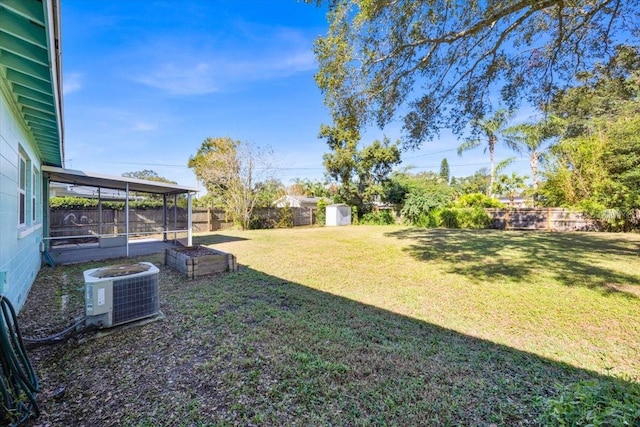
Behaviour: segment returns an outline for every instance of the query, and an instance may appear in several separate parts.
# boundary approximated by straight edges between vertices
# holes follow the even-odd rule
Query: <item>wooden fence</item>
[[[50,213],[50,237],[55,238],[78,236],[97,236],[101,235],[125,233],[126,215],[124,211],[111,209],[102,209],[102,216],[97,208],[83,208],[81,209],[52,209]],[[157,234],[163,232],[163,209],[130,209],[129,214],[129,233],[133,235]],[[185,230],[187,225],[187,210],[179,207],[176,211],[172,208],[167,210],[167,230]],[[207,231],[201,227],[207,223],[206,219],[197,218],[200,222],[196,222],[194,213],[193,231]]]
[[[497,229],[540,230],[553,231],[584,231],[597,229],[595,224],[581,212],[558,208],[515,208],[511,209],[486,209],[491,221],[490,227]],[[50,214],[50,235],[54,238],[77,236],[96,236],[108,234],[125,233],[125,212],[120,210],[102,209],[102,223],[101,225],[98,210],[94,208],[52,210]],[[133,235],[159,234],[163,232],[163,209],[131,209],[129,216],[129,233]],[[195,208],[192,212],[192,226],[194,232],[201,232],[222,230],[232,227],[233,223],[227,219],[225,211],[220,209]],[[264,227],[275,227],[279,222],[285,208],[256,209],[253,216]],[[177,230],[185,230],[187,226],[187,210],[183,208],[174,209],[170,208],[167,212],[167,223],[168,231]],[[316,209],[308,208],[287,208],[293,211],[293,226],[313,225],[317,223]]]
[[[508,209],[486,209],[487,212],[491,219],[491,228],[501,229],[522,230],[568,231],[591,231],[596,229],[595,223],[581,212],[558,208],[510,208]]]
[[[50,210],[50,235],[54,238],[77,236],[95,236],[107,234],[125,233],[125,212],[121,210],[102,209],[102,221],[100,221],[100,214],[97,208],[84,208],[78,209]],[[140,234],[163,233],[163,208],[154,209],[130,209],[129,214],[129,233],[133,235]],[[227,219],[226,212],[222,209],[194,208],[192,212],[192,227],[194,232],[215,231],[232,227],[233,223]],[[187,226],[187,209],[178,207],[177,212],[171,207],[167,212],[167,224],[168,230],[185,230]],[[311,225],[317,223],[315,209],[305,208],[290,208],[293,212],[293,226]],[[254,216],[269,225],[274,226],[280,219],[284,208],[270,208],[254,210]]]
[[[260,208],[253,211],[253,219],[261,224],[262,228],[272,228],[276,226],[282,217],[283,213],[286,208]],[[293,214],[293,226],[301,226],[318,224],[316,215],[317,209],[309,208],[301,208],[294,207],[289,208]],[[214,209],[209,211],[210,222],[208,226],[209,231],[213,231],[230,228],[234,225],[228,218],[224,209]],[[204,219],[207,215],[207,209],[201,211]]]
[[[265,228],[272,228],[277,227],[282,218],[285,213],[285,210],[288,209],[293,213],[293,227],[297,226],[312,225],[317,223],[316,214],[316,209],[308,208],[288,207],[290,208],[266,208],[256,209],[254,212],[254,218]]]

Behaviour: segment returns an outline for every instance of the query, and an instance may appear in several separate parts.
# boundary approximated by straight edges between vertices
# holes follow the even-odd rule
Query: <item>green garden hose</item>
[[[39,410],[34,394],[39,391],[39,383],[35,372],[28,358],[20,331],[18,326],[16,313],[10,301],[0,294],[0,310],[2,314],[0,318],[0,392],[1,396],[0,409],[0,424],[11,426],[17,426],[33,415],[35,417],[39,416]]]

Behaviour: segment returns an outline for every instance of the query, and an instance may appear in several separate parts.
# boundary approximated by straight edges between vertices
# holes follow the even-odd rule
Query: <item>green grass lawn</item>
[[[190,281],[161,266],[161,307],[167,319],[80,344],[75,342],[33,350],[34,365],[41,377],[43,415],[34,425],[275,425],[537,425],[541,409],[540,399],[554,397],[563,386],[585,379],[622,383],[640,381],[640,270],[638,255],[640,236],[631,234],[577,234],[411,229],[399,227],[358,226],[354,227],[219,232],[195,237],[195,242],[235,253],[242,267],[240,272]],[[40,329],[44,316],[53,329],[82,304],[82,271],[99,264],[89,264],[42,270],[21,316],[25,332]],[[72,296],[62,312],[58,301],[64,293]],[[139,258],[161,264],[161,256]]]
[[[214,245],[221,249],[236,253],[240,262],[256,270],[308,287],[370,305],[461,333],[600,373],[623,375],[640,380],[640,259],[640,236],[632,234],[615,234],[545,233],[433,229],[429,230],[368,226],[339,228],[318,228],[224,233],[229,236],[248,239]],[[211,237],[195,238],[206,243]]]

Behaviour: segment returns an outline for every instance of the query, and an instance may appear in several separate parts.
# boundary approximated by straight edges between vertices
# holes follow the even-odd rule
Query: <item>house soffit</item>
[[[9,92],[10,101],[33,138],[44,163],[58,166],[62,166],[62,118],[59,85],[60,81],[59,74],[58,23],[57,12],[52,6],[58,2],[50,0],[0,0],[0,77],[3,81],[5,91]]]

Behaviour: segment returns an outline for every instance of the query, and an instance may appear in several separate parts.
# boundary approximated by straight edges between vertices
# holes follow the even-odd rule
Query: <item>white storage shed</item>
[[[343,204],[331,204],[326,207],[326,226],[343,226],[351,224],[351,209],[349,205]]]

